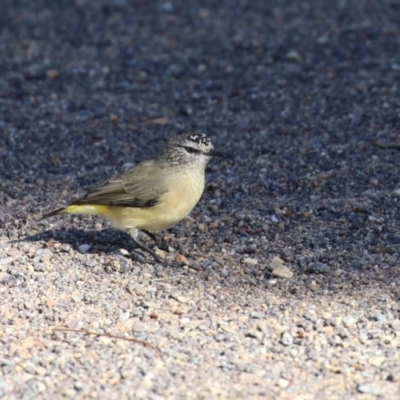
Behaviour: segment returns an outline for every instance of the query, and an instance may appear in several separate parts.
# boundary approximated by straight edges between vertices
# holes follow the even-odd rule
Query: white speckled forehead
[[[189,134],[187,139],[192,141],[198,144],[206,146],[210,146],[211,145],[211,141],[209,137],[208,137],[204,134]]]
[[[206,134],[202,133],[189,133],[177,136],[176,136],[168,140],[169,145],[173,147],[176,146],[188,145],[192,144],[195,147],[207,148],[211,148],[213,147],[211,141],[211,140]]]

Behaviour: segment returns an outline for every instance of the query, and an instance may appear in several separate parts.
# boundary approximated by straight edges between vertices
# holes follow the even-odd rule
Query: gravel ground
[[[0,397],[8,399],[88,398],[189,399],[394,399],[400,397],[400,186],[398,170],[400,143],[400,4],[398,0],[266,1],[154,1],[102,0],[96,1],[2,0],[0,23]],[[37,223],[38,216],[64,204],[129,165],[153,156],[169,136],[192,130],[209,133],[216,147],[232,157],[211,162],[207,171],[208,184],[201,201],[186,222],[186,228],[162,233],[170,247],[168,268],[129,256],[135,249],[128,236],[95,217],[60,217]]]

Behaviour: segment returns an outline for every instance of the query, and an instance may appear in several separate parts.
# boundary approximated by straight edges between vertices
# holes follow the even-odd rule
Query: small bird
[[[215,151],[209,137],[204,134],[190,133],[173,137],[167,141],[166,145],[157,156],[153,159],[142,162],[123,173],[107,181],[81,198],[72,202],[68,205],[43,216],[40,220],[63,214],[94,215],[99,215],[111,222],[114,227],[128,232],[137,245],[143,250],[151,254],[157,262],[161,262],[160,257],[137,239],[139,228],[157,242],[157,237],[152,233],[167,229],[184,219],[199,201],[203,192],[205,184],[205,169],[208,163],[213,156],[223,157],[222,153]]]

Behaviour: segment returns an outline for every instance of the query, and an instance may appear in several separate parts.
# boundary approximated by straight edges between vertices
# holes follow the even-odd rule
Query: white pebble
[[[115,250],[114,254],[117,255],[124,256],[128,256],[129,254],[129,252],[125,249],[121,248],[116,250]]]
[[[289,386],[290,382],[288,380],[281,378],[279,379],[278,380],[278,384],[280,388],[285,389]]]
[[[258,260],[253,258],[246,258],[244,259],[243,259],[242,263],[248,265],[250,265],[254,266],[258,264]]]
[[[357,320],[354,316],[350,315],[348,315],[344,317],[343,320],[344,325],[346,325],[348,327],[354,325],[357,321]]]
[[[286,346],[289,346],[293,344],[293,338],[289,332],[287,331],[286,331],[282,333],[281,338],[281,343]]]
[[[92,245],[90,244],[83,244],[81,245],[80,245],[78,249],[79,249],[80,252],[87,252],[91,249]]]

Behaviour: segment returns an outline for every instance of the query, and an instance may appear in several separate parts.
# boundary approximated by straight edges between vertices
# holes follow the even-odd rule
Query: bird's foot
[[[157,235],[153,233],[146,230],[143,230],[144,233],[152,239],[155,243],[156,247],[163,251],[167,252],[169,251],[168,246],[169,248],[169,245]]]
[[[162,258],[155,252],[139,240],[137,236],[138,236],[138,230],[136,229],[131,229],[129,232],[132,239],[135,243],[142,251],[147,253],[151,255],[156,263],[159,263],[164,264],[164,262]],[[142,256],[136,255],[141,253],[136,253],[135,257],[138,261],[142,261],[143,262],[148,260]],[[146,234],[150,234],[147,231]]]

